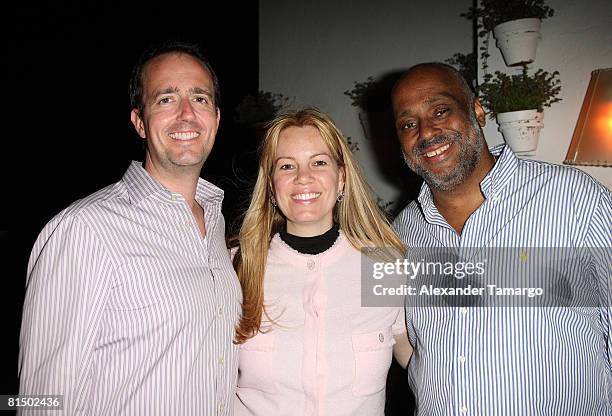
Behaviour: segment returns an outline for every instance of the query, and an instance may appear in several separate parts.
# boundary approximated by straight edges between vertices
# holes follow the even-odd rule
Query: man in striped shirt
[[[146,51],[133,71],[130,83],[131,119],[138,133],[146,142],[145,164],[133,162],[120,181],[72,204],[48,223],[35,243],[29,262],[20,345],[20,394],[45,395],[63,395],[63,412],[52,411],[48,414],[125,415],[230,415],[237,372],[237,349],[232,343],[240,311],[241,291],[224,243],[225,226],[221,211],[223,191],[199,177],[201,169],[213,146],[220,118],[218,80],[208,61],[194,45],[167,43]]]
[[[409,204],[395,220],[394,226],[410,252],[433,247],[442,248],[455,255],[498,248],[550,248],[579,251],[583,254],[559,265],[572,295],[588,295],[595,300],[588,304],[533,306],[480,306],[476,305],[421,307],[407,297],[406,317],[409,337],[416,349],[408,370],[409,382],[416,396],[417,413],[423,415],[612,415],[611,256],[612,199],[609,190],[579,170],[518,158],[505,145],[488,150],[481,128],[485,122],[485,113],[460,74],[450,66],[437,63],[415,65],[403,75],[394,88],[392,98],[396,129],[407,165],[425,180],[418,199]]]

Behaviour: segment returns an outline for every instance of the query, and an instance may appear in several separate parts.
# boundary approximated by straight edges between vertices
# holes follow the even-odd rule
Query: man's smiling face
[[[408,73],[394,88],[392,100],[397,132],[407,165],[433,188],[444,191],[449,191],[465,181],[474,171],[486,146],[480,127],[484,124],[484,111],[477,100],[473,100],[449,71],[442,68],[431,67],[418,69]]]
[[[164,175],[187,169],[201,169],[213,146],[219,122],[218,104],[214,102],[214,87],[212,77],[202,63],[190,55],[178,53],[167,53],[152,59],[146,66],[143,72],[143,96],[144,108],[141,115],[134,109],[132,113],[132,120],[140,136],[147,140],[147,153],[145,165],[147,170],[152,169],[159,175]]]

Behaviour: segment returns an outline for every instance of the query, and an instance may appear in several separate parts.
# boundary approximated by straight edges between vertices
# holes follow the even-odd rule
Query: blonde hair
[[[250,204],[247,210],[238,236],[239,248],[234,258],[234,265],[243,290],[242,316],[237,328],[236,343],[242,343],[256,335],[260,328],[263,314],[270,321],[265,309],[264,303],[263,282],[271,238],[285,226],[285,218],[272,204],[272,177],[279,137],[282,131],[289,127],[311,126],[317,129],[339,168],[344,171],[344,199],[335,205],[333,217],[352,246],[359,250],[365,247],[391,248],[403,254],[405,248],[374,201],[372,192],[364,178],[342,134],[330,118],[316,108],[306,108],[300,111],[288,112],[277,117],[268,124],[261,149],[257,179]]]

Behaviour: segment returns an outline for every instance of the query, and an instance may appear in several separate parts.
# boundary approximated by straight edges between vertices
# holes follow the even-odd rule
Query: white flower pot
[[[496,41],[496,45],[501,51],[506,65],[511,66],[523,63],[532,63],[535,59],[537,44],[540,37],[540,32],[541,20],[537,18],[525,18],[502,23],[494,27],[493,31]]]
[[[539,138],[540,131],[543,127],[543,113],[536,110],[524,110],[496,114],[500,132],[506,142],[515,153],[520,154],[531,154],[536,150]]]

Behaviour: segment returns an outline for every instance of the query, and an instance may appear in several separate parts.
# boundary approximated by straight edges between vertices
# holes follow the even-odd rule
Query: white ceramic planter
[[[503,136],[505,141],[515,153],[525,155],[533,154],[537,147],[540,131],[543,127],[543,113],[536,110],[525,110],[502,113],[497,114],[497,121],[499,126],[499,130]]]
[[[511,66],[523,63],[529,63],[535,60],[537,44],[540,37],[541,20],[537,18],[526,18],[511,21],[500,24],[494,27],[493,31],[497,46],[501,51],[506,65]]]

